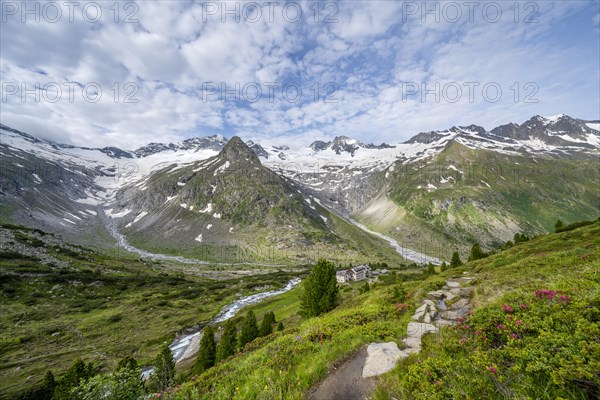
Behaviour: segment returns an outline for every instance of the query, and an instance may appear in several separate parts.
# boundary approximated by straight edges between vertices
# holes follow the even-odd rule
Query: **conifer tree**
[[[201,373],[214,366],[216,358],[216,345],[215,341],[214,332],[212,326],[207,326],[204,330],[196,360],[194,367],[194,371],[197,373]]]
[[[450,264],[450,268],[456,268],[462,265],[463,265],[463,263],[460,258],[459,253],[456,251],[455,251],[452,256],[451,262]]]
[[[217,348],[216,357],[217,362],[224,360],[231,356],[235,354],[236,348],[236,326],[233,320],[228,320],[225,325],[222,337]]]
[[[259,331],[257,321],[253,311],[249,311],[246,316],[239,334],[238,339],[238,345],[241,350],[248,343],[252,341],[259,336]]]
[[[329,311],[335,307],[339,296],[339,291],[335,274],[335,268],[333,264],[325,259],[321,259],[317,263],[309,275],[305,280],[303,284],[303,292],[301,296],[301,311],[305,317],[310,317],[317,316],[325,312]]]

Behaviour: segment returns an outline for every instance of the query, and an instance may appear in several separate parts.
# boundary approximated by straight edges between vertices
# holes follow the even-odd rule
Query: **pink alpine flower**
[[[503,325],[502,324],[498,324],[497,327],[499,329],[503,329]]]
[[[506,304],[503,304],[502,309],[504,312],[511,313],[513,312],[513,308]]]
[[[493,366],[488,366],[488,370],[493,373],[497,373],[497,369]]]

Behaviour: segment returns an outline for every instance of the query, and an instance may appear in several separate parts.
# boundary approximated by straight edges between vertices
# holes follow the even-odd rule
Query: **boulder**
[[[461,286],[459,282],[451,281],[447,281],[446,283],[449,288],[460,288],[460,286]]]
[[[434,309],[437,308],[436,303],[429,299],[424,299],[423,301],[424,303],[429,305],[431,309],[432,308]]]
[[[416,337],[421,338],[423,334],[431,332],[434,333],[438,332],[438,328],[431,324],[426,323],[414,322],[409,322],[407,329],[407,337]]]
[[[444,295],[444,292],[440,290],[436,291],[433,291],[428,293],[428,295],[436,299],[442,299]]]
[[[450,308],[454,310],[463,308],[469,304],[469,300],[465,298],[461,298],[456,302],[452,304]]]
[[[393,369],[399,359],[407,357],[407,353],[399,349],[397,344],[394,342],[390,342],[386,343],[371,343],[367,348],[367,358],[366,358],[361,377],[366,378],[381,375]]]

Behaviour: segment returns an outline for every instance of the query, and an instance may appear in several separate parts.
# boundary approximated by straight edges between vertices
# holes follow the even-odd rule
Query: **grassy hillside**
[[[476,277],[473,301],[476,308],[469,320],[470,328],[444,328],[441,334],[425,337],[423,351],[406,359],[381,379],[375,397],[379,399],[516,398],[594,398],[600,380],[597,374],[600,345],[599,277],[600,263],[600,221],[591,225],[567,232],[540,237],[479,261],[421,280],[406,282],[388,280],[375,286],[368,293],[360,294],[350,288],[341,306],[331,312],[253,342],[239,354],[184,384],[166,397],[173,399],[300,399],[334,367],[365,343],[393,340],[401,344],[411,313],[428,291],[440,288],[448,277],[462,276],[464,272]],[[513,326],[518,337],[507,340],[512,332],[490,332],[485,340],[478,342],[473,326],[486,333],[500,325]],[[262,313],[277,307],[276,302],[292,308],[295,294],[291,292],[286,297],[257,307]],[[552,300],[545,297],[548,292],[540,292],[535,296],[535,290],[563,291]],[[505,303],[514,309],[512,315],[501,309]],[[408,303],[408,308],[398,312],[400,302]],[[528,304],[522,310],[519,304]]]
[[[540,237],[485,259],[470,263],[461,269],[477,276],[473,300],[476,308],[460,327],[446,329],[439,335],[430,336],[420,354],[408,358],[381,381],[376,399],[418,399],[481,398],[518,399],[534,398],[551,399],[592,399],[600,396],[600,253],[600,221],[572,231]],[[450,271],[447,276],[461,271]]]
[[[387,198],[374,200],[355,217],[373,229],[389,235],[410,247],[425,243],[423,252],[439,257],[458,249],[463,255],[468,252],[469,244],[477,241],[490,248],[497,246],[511,239],[515,233],[520,232],[535,235],[552,231],[557,218],[568,223],[585,219],[596,219],[600,212],[600,178],[597,159],[584,156],[555,158],[548,156],[515,155],[483,150],[475,150],[453,141],[435,157],[411,163],[397,162],[389,177]],[[378,219],[379,209],[391,217],[382,220]]]
[[[4,225],[0,230],[0,236],[5,246],[0,252],[0,398],[9,398],[14,394],[32,387],[42,380],[46,371],[51,369],[58,377],[80,356],[87,361],[93,361],[102,369],[112,369],[117,361],[127,355],[135,357],[143,364],[151,361],[165,342],[170,342],[179,330],[210,320],[226,304],[230,302],[239,294],[249,294],[266,285],[281,287],[293,276],[289,273],[276,271],[256,276],[245,276],[241,279],[210,280],[191,275],[184,275],[166,265],[141,261],[130,257],[101,254],[82,247],[65,244],[57,236],[40,231]],[[227,271],[218,271],[223,277]]]

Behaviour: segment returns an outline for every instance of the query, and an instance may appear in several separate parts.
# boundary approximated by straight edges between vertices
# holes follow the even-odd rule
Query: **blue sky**
[[[342,134],[368,142],[401,142],[419,132],[475,123],[489,129],[506,122],[522,122],[534,115],[566,114],[585,119],[600,119],[600,1],[518,2],[518,15],[513,2],[474,2],[472,16],[464,2],[425,2],[376,1],[257,3],[232,1],[196,3],[175,1],[143,2],[84,2],[70,10],[61,2],[30,2],[30,14],[24,13],[21,2],[2,1],[0,72],[2,83],[1,123],[56,141],[89,146],[114,145],[130,149],[152,141],[176,141],[187,137],[216,134],[237,135],[267,144],[304,144]],[[35,98],[35,83],[49,89]],[[100,98],[93,97],[97,87],[103,92]],[[528,14],[537,21],[526,21]]]

